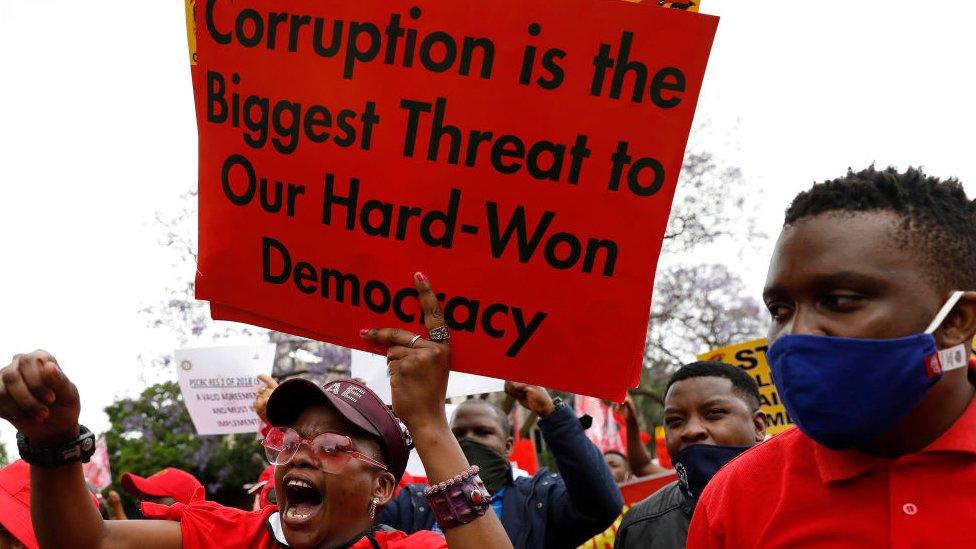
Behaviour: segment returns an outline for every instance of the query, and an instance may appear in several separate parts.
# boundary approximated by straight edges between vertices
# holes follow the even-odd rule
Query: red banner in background
[[[108,450],[106,441],[104,436],[97,439],[94,453],[88,463],[83,463],[83,470],[86,481],[96,488],[100,491],[111,485],[112,481],[112,477]]]
[[[627,455],[625,435],[621,431],[611,409],[600,399],[576,394],[575,401],[575,411],[577,416],[588,415],[592,418],[592,425],[585,431],[586,435],[602,453],[614,451]]]
[[[200,237],[196,297],[211,301],[213,318],[239,320],[366,350],[359,328],[392,325],[422,329],[412,284],[412,272],[425,271],[439,293],[452,337],[455,369],[619,400],[640,367],[655,268],[717,20],[709,16],[624,2],[581,0],[458,3],[450,0],[325,2],[244,0],[195,3],[195,63],[192,68],[199,137]]]
[[[668,471],[657,474],[638,478],[623,484],[619,485],[625,504],[631,506],[649,496],[666,485],[678,479],[674,471]]]

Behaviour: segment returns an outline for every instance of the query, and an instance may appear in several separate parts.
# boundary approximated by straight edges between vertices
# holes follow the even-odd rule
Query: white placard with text
[[[274,363],[276,344],[261,344],[257,345],[180,349],[175,351],[176,365],[181,391],[198,435],[212,435],[259,432],[262,422],[252,408],[256,394],[263,384],[257,377],[260,373],[271,374]]]

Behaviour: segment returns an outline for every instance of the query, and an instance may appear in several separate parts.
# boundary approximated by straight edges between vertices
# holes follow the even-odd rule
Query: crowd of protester
[[[86,484],[80,463],[94,436],[78,424],[79,394],[54,357],[43,350],[17,356],[0,373],[0,415],[17,428],[21,459],[0,470],[0,547],[297,547],[301,548],[514,547],[520,548],[965,547],[972,543],[965,525],[976,516],[976,410],[973,406],[976,360],[971,358],[976,322],[976,208],[957,181],[936,179],[913,167],[902,173],[871,168],[819,184],[794,198],[772,254],[763,297],[771,319],[768,358],[780,396],[797,427],[769,438],[758,385],[746,371],[720,362],[698,361],[677,368],[664,388],[662,420],[671,470],[654,461],[640,437],[640,413],[630,398],[616,407],[626,427],[625,451],[600,449],[586,436],[586,419],[542,387],[507,381],[504,392],[538,418],[538,428],[556,467],[520,475],[512,463],[515,428],[510,414],[486,399],[465,399],[448,419],[444,406],[451,353],[448,331],[429,280],[419,272],[414,277],[428,333],[416,335],[402,328],[368,328],[359,335],[386,350],[393,399],[391,408],[358,379],[339,379],[320,385],[298,377],[279,383],[268,377],[254,407],[266,424],[260,433],[269,465],[253,485],[254,509],[236,509],[207,500],[204,487],[189,473],[171,467],[146,477],[124,472],[118,485],[140,501],[141,520],[128,520],[114,491],[100,505]],[[675,479],[628,508],[620,486],[673,473]],[[410,483],[404,475],[410,450],[417,449],[428,483]]]

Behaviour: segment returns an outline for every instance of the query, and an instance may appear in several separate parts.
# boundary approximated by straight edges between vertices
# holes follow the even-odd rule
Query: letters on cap
[[[353,403],[357,403],[359,399],[363,396],[364,392],[362,388],[351,384],[346,387],[341,396],[346,399]]]

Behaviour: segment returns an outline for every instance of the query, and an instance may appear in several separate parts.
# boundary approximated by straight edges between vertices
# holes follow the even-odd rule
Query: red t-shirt
[[[143,504],[143,512],[147,518],[180,521],[183,549],[190,549],[223,547],[234,548],[274,548],[287,547],[277,524],[277,507],[267,506],[260,510],[249,512],[207,501],[199,501],[186,505],[179,503],[168,506],[149,503]],[[447,549],[446,539],[434,532],[423,531],[408,535],[401,531],[378,531],[372,534],[381,549]],[[349,548],[352,549],[374,549],[368,538],[364,537]]]
[[[760,547],[766,549],[799,547],[810,548],[940,548],[976,546],[972,527],[976,522],[976,398],[945,433],[921,451],[894,459],[884,459],[855,450],[833,451],[819,445],[795,428],[746,452],[725,466],[709,483],[694,512],[687,542],[688,549]]]

